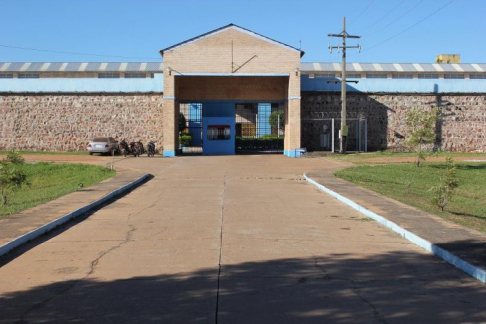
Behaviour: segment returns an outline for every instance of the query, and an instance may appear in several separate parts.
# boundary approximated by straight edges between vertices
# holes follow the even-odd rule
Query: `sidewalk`
[[[430,214],[386,197],[380,195],[374,192],[336,177],[328,170],[308,172],[307,176],[322,185],[362,206],[394,223],[420,237],[446,250],[465,261],[470,263],[475,266],[486,269],[486,235],[477,231],[460,226],[446,221],[435,215]]]
[[[5,244],[46,224],[61,217],[98,200],[121,187],[128,184],[146,174],[142,171],[127,169],[117,169],[117,175],[100,183],[96,184],[75,192],[68,194],[57,199],[6,217],[0,218],[0,246]]]

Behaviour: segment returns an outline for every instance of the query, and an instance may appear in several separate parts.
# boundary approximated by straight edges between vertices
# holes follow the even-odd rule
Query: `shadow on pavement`
[[[36,287],[30,290],[5,293],[0,300],[0,323],[23,322],[63,322],[128,323],[141,322],[204,323],[208,322],[263,323],[477,323],[486,321],[486,287],[447,264],[429,255],[414,253],[395,252],[372,256],[368,258],[357,258],[347,254],[337,254],[324,257],[294,258],[252,262],[222,266],[218,292],[218,267],[193,272],[154,276],[149,276],[107,281],[97,279],[97,265],[93,265],[91,278],[74,281],[63,281]],[[163,271],[166,266],[161,258],[159,271]],[[100,261],[104,271],[111,266]],[[136,267],[127,259],[126,268]]]

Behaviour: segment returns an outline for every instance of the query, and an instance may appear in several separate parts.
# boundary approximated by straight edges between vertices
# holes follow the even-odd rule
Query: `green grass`
[[[56,151],[15,151],[22,155],[88,155],[87,151],[81,151],[77,152],[71,151],[72,152]],[[0,150],[0,155],[8,155],[6,154],[12,151],[4,150]]]
[[[363,153],[335,154],[331,154],[326,156],[332,158],[357,164],[367,163],[367,160],[371,159],[380,158],[391,158],[410,157],[415,158],[417,153],[405,152],[381,151],[377,151],[379,152]],[[439,155],[441,157],[468,157],[472,159],[486,159],[486,153],[458,153],[444,152]]]
[[[115,175],[115,171],[99,166],[80,164],[33,163],[27,163],[19,167],[27,174],[30,184],[8,196],[8,206],[0,206],[0,217],[6,216],[43,203],[53,200],[71,192],[78,190],[79,184],[82,183],[84,188],[102,181]]]
[[[444,212],[440,211],[432,202],[433,192],[429,189],[438,184],[441,171],[445,169],[445,163],[436,163],[426,162],[419,169],[412,163],[382,164],[376,165],[366,164],[355,167],[344,169],[334,174],[339,177],[389,197],[431,213],[435,214],[455,223],[486,233],[486,163],[462,162],[456,162],[457,171],[456,172],[459,184],[452,201],[446,207]]]

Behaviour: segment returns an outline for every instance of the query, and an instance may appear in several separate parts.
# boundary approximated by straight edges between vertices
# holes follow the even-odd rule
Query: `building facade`
[[[146,141],[154,140],[167,157],[192,151],[207,154],[233,154],[249,152],[280,152],[290,157],[298,155],[298,148],[305,147],[309,150],[332,150],[338,140],[337,129],[340,122],[340,63],[301,63],[304,54],[301,50],[232,24],[161,50],[164,63],[0,63],[0,149],[41,150],[85,150],[87,142],[98,135]],[[361,151],[369,150],[400,149],[406,136],[405,115],[411,107],[429,108],[441,106],[442,118],[436,126],[438,147],[452,151],[486,151],[486,64],[434,64],[348,63],[347,78],[359,82],[347,84],[347,100],[349,129],[348,150]]]

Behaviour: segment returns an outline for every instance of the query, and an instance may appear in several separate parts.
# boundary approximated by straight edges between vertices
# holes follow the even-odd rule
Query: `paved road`
[[[153,174],[154,178],[128,195],[94,213],[79,223],[25,247],[23,252],[2,261],[0,271],[0,323],[23,322],[84,322],[117,323],[149,322],[198,323],[459,323],[486,322],[486,287],[449,265],[423,252],[400,237],[372,222],[303,181],[300,175],[305,171],[323,168],[333,169],[333,162],[322,159],[290,159],[280,156],[235,156],[231,157],[186,157],[170,159],[133,158],[118,162],[124,166],[142,168]]]

